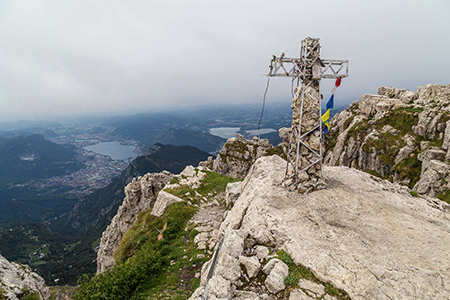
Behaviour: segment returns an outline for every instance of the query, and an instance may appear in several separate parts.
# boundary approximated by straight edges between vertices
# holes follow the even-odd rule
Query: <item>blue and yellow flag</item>
[[[324,123],[328,121],[330,117],[330,109],[328,109],[321,117],[322,123]]]

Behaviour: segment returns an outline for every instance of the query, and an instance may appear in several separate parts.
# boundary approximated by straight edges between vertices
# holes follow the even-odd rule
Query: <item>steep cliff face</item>
[[[31,298],[33,294],[35,297],[39,296],[40,298],[45,300],[50,298],[50,293],[49,289],[45,284],[44,279],[34,272],[27,266],[17,264],[8,262],[4,257],[0,255],[0,299],[6,299],[17,300],[22,299],[27,296]]]
[[[450,174],[448,161],[450,157],[449,151],[450,137],[450,85],[437,85],[429,84],[418,88],[417,92],[387,87],[380,87],[377,95],[363,95],[359,101],[352,103],[350,107],[335,116],[331,122],[332,129],[325,137],[327,151],[325,159],[325,163],[331,166],[349,166],[366,171],[386,179],[406,185],[421,194],[443,198],[449,187]]]
[[[97,257],[97,273],[101,273],[115,264],[113,257],[113,253],[117,248],[124,235],[134,223],[139,213],[143,211],[148,210],[154,205],[158,192],[163,189],[166,184],[172,179],[172,175],[168,172],[147,174],[142,177],[134,178],[132,182],[125,187],[125,198],[117,213],[112,220],[111,223],[103,233]]]

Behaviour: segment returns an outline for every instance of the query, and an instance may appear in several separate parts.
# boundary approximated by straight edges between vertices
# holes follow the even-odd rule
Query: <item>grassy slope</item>
[[[148,299],[186,299],[189,294],[198,287],[200,281],[194,274],[200,272],[201,265],[210,258],[208,252],[197,250],[194,243],[194,239],[198,232],[188,223],[199,207],[182,202],[170,206],[161,219],[150,215],[150,211],[142,212],[134,225],[125,235],[114,255],[117,265],[108,271],[91,278],[84,276],[80,281],[80,286],[77,291],[74,299]],[[226,185],[230,182],[238,180],[211,172],[207,172],[207,176],[196,191],[202,195],[213,197],[224,192]],[[185,186],[168,191],[194,203],[201,202],[193,190]]]

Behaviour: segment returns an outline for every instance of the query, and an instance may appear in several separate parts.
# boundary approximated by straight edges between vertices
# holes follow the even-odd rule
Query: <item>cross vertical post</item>
[[[289,136],[288,145],[285,150],[287,158],[287,164],[284,182],[284,186],[291,190],[296,190],[302,193],[306,193],[316,190],[325,188],[322,170],[323,150],[323,139],[321,101],[323,97],[321,93],[321,78],[330,78],[348,77],[348,60],[326,60],[320,58],[320,39],[308,37],[301,41],[300,58],[284,58],[284,53],[279,57],[274,56],[271,62],[270,71],[267,76],[274,77],[288,77],[298,81],[291,107],[293,111],[292,120]]]

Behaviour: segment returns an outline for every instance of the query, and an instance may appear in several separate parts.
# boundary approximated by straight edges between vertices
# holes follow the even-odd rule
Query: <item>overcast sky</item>
[[[88,113],[128,113],[220,103],[261,103],[266,81],[265,77],[272,54],[277,55],[293,46],[297,40],[310,36],[321,38],[322,58],[349,59],[349,77],[345,79],[336,94],[336,104],[357,100],[365,93],[376,93],[379,86],[386,85],[416,90],[417,86],[429,83],[450,84],[450,0],[340,0],[252,1],[178,0],[174,1],[136,0],[70,0],[0,0],[0,121],[43,118],[49,116]],[[275,78],[271,80],[267,102],[290,102],[290,81],[286,78]],[[323,80],[323,93],[327,99],[332,85],[331,80]],[[299,44],[285,55],[291,57],[298,56]]]

